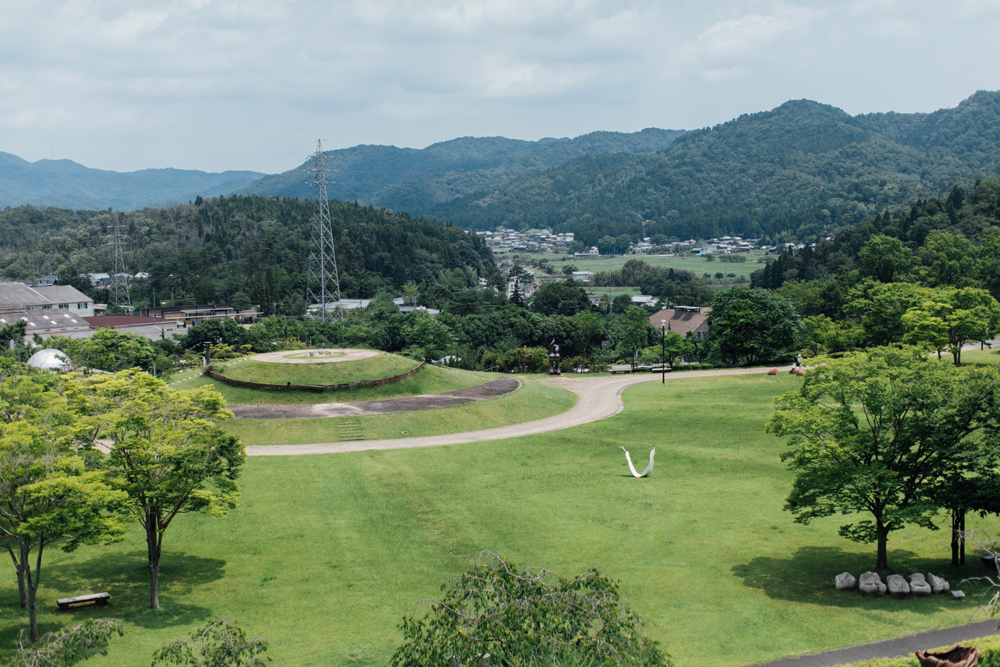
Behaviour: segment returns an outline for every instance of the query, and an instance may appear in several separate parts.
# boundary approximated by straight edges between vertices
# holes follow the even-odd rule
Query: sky
[[[599,130],[632,132],[648,127],[693,130],[804,98],[837,106],[852,114],[875,112],[927,112],[956,105],[979,89],[1000,90],[996,35],[1000,33],[1000,0],[866,0],[857,2],[574,0],[113,0],[2,0],[0,27],[0,150],[29,160],[70,159],[90,167],[120,171],[168,167],[209,171],[246,170],[278,174],[302,163],[321,137],[326,150],[368,143],[420,148],[460,136],[571,137]]]

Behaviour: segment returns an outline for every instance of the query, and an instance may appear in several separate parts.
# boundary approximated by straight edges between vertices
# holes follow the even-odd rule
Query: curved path
[[[521,386],[521,381],[511,377],[501,377],[482,384],[453,391],[383,400],[299,405],[232,405],[226,407],[238,419],[322,418],[328,417],[359,416],[421,411],[431,409],[464,405],[491,399],[511,393]]]
[[[621,395],[625,389],[638,383],[660,381],[659,373],[608,377],[562,376],[543,379],[542,383],[567,389],[579,395],[576,405],[568,411],[543,419],[483,430],[431,436],[380,440],[287,445],[247,446],[246,451],[249,456],[325,454],[356,451],[402,449],[481,442],[531,435],[564,429],[607,418],[619,413],[624,407]],[[751,368],[684,372],[666,375],[672,381],[693,378],[767,373],[768,368]],[[787,372],[790,367],[783,367],[778,372]]]

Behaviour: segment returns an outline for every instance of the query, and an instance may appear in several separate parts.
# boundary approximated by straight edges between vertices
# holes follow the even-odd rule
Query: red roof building
[[[662,322],[666,320],[666,330],[684,336],[691,331],[700,339],[704,339],[707,335],[709,330],[708,317],[711,311],[710,307],[703,308],[699,307],[678,306],[674,308],[660,310],[649,317],[651,325],[658,329],[662,327]]]

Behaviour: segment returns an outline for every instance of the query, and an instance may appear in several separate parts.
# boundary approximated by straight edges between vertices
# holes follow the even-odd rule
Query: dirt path
[[[447,392],[374,401],[295,405],[232,405],[226,407],[238,419],[262,419],[315,418],[374,415],[418,411],[469,404],[502,396],[514,391],[521,386],[521,381],[510,377],[501,377],[483,384]]]
[[[620,394],[628,387],[643,382],[660,382],[660,374],[643,374],[608,377],[562,376],[538,380],[544,384],[564,388],[578,395],[577,405],[565,412],[543,419],[484,430],[432,436],[379,440],[289,445],[247,446],[247,455],[254,456],[323,454],[356,451],[402,449],[480,442],[532,435],[568,428],[607,418],[619,413],[624,407]],[[683,372],[666,376],[672,382],[695,378],[766,373],[770,368],[749,368]],[[779,372],[787,372],[789,367],[783,367]]]

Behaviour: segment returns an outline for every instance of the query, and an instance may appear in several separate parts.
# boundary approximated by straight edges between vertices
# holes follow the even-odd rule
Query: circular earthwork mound
[[[275,352],[259,354],[249,358],[254,361],[276,363],[308,364],[353,361],[371,358],[379,355],[380,352],[372,350],[333,348]]]

